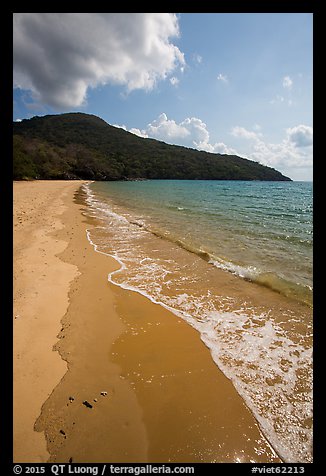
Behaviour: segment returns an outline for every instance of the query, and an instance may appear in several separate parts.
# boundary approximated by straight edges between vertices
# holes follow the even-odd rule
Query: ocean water
[[[255,416],[263,433],[280,456],[287,462],[312,462],[312,248],[312,183],[304,182],[182,181],[154,181],[98,182],[85,186],[89,214],[98,219],[98,226],[88,231],[88,237],[96,250],[113,256],[121,265],[120,269],[110,274],[107,279],[119,286],[139,292],[171,310],[195,328],[211,352],[213,360],[231,381]]]

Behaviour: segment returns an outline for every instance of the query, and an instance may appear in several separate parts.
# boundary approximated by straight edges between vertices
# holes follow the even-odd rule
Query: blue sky
[[[27,13],[14,15],[14,121],[39,115],[78,111],[97,115],[109,123],[145,137],[152,137],[167,142],[214,152],[236,154],[274,167],[295,180],[312,180],[312,57],[313,15],[306,13],[221,13],[153,14]]]

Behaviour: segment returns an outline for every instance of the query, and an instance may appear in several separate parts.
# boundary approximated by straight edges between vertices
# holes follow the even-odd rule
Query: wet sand
[[[169,311],[134,292],[121,289],[107,281],[107,274],[121,266],[112,258],[96,252],[87,240],[86,229],[96,224],[82,214],[84,206],[82,194],[77,192],[81,182],[46,182],[14,183],[15,240],[14,247],[14,288],[15,292],[14,347],[14,461],[89,462],[274,462],[280,461],[260,432],[256,421],[231,383],[215,365],[208,349],[200,339],[199,333]]]

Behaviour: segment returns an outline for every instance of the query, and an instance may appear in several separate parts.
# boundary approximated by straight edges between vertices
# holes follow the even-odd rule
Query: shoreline
[[[135,196],[135,207],[130,201],[130,189],[115,187],[108,184],[95,184],[84,187],[91,210],[91,215],[99,218],[101,226],[89,232],[91,241],[95,243],[98,250],[116,258],[122,264],[118,272],[110,273],[109,280],[123,288],[135,291],[170,310],[196,329],[209,349],[215,363],[231,381],[257,420],[264,435],[285,462],[312,462],[312,456],[312,329],[312,311],[309,306],[250,280],[243,279],[222,269],[217,268],[195,253],[190,253],[176,240],[169,239],[169,230],[174,229],[176,216],[162,213],[162,221],[167,224],[166,232],[163,225],[158,234],[154,224],[160,222],[152,211],[152,201],[147,205],[145,189],[140,188],[138,197],[136,188],[132,189]],[[155,201],[154,184],[147,198]],[[184,223],[185,236],[190,224],[180,218],[180,224]],[[171,226],[166,222],[169,215],[171,219]],[[161,212],[166,208],[158,206]],[[223,242],[221,248],[228,246]]]
[[[201,340],[199,333],[167,309],[132,291],[125,290],[107,281],[108,274],[119,268],[119,263],[111,257],[96,252],[87,240],[86,229],[93,226],[95,220],[84,217],[81,212],[85,206],[82,195],[77,190],[81,183],[58,182],[57,186],[62,190],[57,200],[64,202],[60,211],[61,227],[57,224],[51,235],[58,248],[45,247],[46,261],[40,263],[39,275],[46,274],[51,253],[55,263],[61,265],[60,284],[65,288],[52,294],[56,309],[55,332],[42,328],[48,337],[45,347],[38,350],[37,366],[46,354],[52,354],[61,370],[56,373],[52,371],[54,364],[49,362],[47,376],[51,375],[51,391],[39,395],[32,408],[20,399],[17,385],[23,385],[22,371],[17,373],[14,394],[16,402],[15,461],[45,461],[48,455],[51,462],[230,462],[234,461],[281,462],[259,430],[257,422],[231,383],[213,362],[209,350]],[[56,188],[53,181],[25,183],[20,186],[26,189],[25,209],[33,198],[32,190],[51,187]],[[21,413],[25,413],[25,436],[31,437],[29,446],[23,448],[21,434],[17,428]],[[25,243],[22,237],[20,243],[25,252],[20,261],[25,267],[28,255],[23,245],[32,250],[36,243]],[[44,208],[43,215],[51,219],[50,208]],[[27,365],[26,357],[19,360],[16,352],[21,368]],[[42,326],[36,324],[32,331],[40,334]],[[64,308],[57,305],[66,293]],[[42,318],[47,314],[51,306],[47,305],[43,310]],[[39,433],[44,431],[47,439],[47,454],[43,436]],[[37,374],[39,384],[43,384],[44,375]],[[34,432],[30,424],[35,416],[36,423]],[[35,396],[34,380],[31,386],[31,393]],[[15,346],[20,335],[15,331]],[[52,344],[61,357],[52,351]],[[21,310],[27,304],[21,300]],[[44,243],[44,232],[40,237]],[[24,271],[26,281],[29,275]],[[32,325],[32,317],[27,324]]]

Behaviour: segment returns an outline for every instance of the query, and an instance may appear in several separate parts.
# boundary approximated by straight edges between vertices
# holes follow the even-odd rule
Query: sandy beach
[[[96,226],[96,221],[84,216],[85,203],[80,188],[83,181],[14,182],[14,462],[25,462],[276,462],[280,460],[262,435],[255,419],[231,383],[214,363],[208,348],[201,341],[199,333],[175,315],[141,295],[120,288],[108,282],[106,275],[121,266],[112,258],[96,252],[87,239],[86,229]]]

